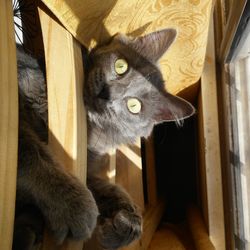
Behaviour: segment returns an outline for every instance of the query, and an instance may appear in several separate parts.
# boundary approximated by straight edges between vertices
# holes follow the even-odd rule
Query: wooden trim
[[[155,163],[154,144],[154,139],[153,134],[146,140],[145,141],[145,158],[146,178],[147,189],[145,190],[147,193],[148,201],[148,205],[151,206],[149,205],[153,206],[156,205],[158,200],[157,189],[156,170]]]
[[[12,240],[14,220],[16,187],[17,163],[18,130],[18,91],[17,78],[16,55],[14,32],[13,13],[11,1],[0,0],[0,81],[0,239],[1,249],[8,250],[12,250]]]
[[[215,45],[216,51],[216,55],[219,56],[222,39],[224,35],[225,31],[226,22],[226,18],[225,1],[223,0],[217,0],[215,3],[214,13],[215,29],[215,41],[216,47]]]
[[[218,80],[218,96],[221,96],[218,100],[219,113],[220,115],[219,119],[220,131],[221,157],[222,170],[223,180],[223,186],[224,210],[225,226],[226,230],[225,234],[226,244],[226,249],[231,250],[235,249],[234,242],[235,244],[234,237],[234,223],[232,203],[233,200],[232,187],[231,185],[232,175],[231,171],[228,171],[228,166],[230,166],[230,153],[229,138],[231,133],[229,128],[229,124],[231,123],[230,111],[231,109],[229,99],[230,101],[229,94],[229,80],[224,65],[220,65],[218,68],[218,72],[220,72],[220,77]]]
[[[136,143],[132,145],[126,145],[120,146],[116,153],[116,183],[124,187],[127,191],[133,200],[139,207],[141,211],[144,211],[143,178],[142,173],[142,169],[141,146],[141,141],[139,138]]]
[[[228,19],[226,25],[224,34],[221,42],[219,56],[218,58],[221,63],[224,63],[226,59],[233,41],[234,36],[236,32],[239,21],[242,14],[245,6],[247,2],[247,0],[236,0],[234,1],[233,1],[230,7],[230,11]]]
[[[75,175],[84,183],[86,179],[87,154],[87,141],[85,113],[82,96],[83,90],[83,69],[81,53],[81,48],[69,32],[64,29],[60,24],[48,15],[45,8],[40,8],[39,12],[42,30],[45,51],[48,97],[49,125],[49,143],[67,171]],[[46,237],[43,249],[50,250],[60,249],[77,250],[82,249],[83,242],[77,242],[67,241],[63,246],[58,247],[50,240]]]
[[[232,183],[231,182],[232,178],[232,173],[228,168],[230,165],[230,138],[231,136],[230,127],[232,116],[231,118],[230,96],[229,91],[230,87],[229,82],[228,66],[224,64],[226,57],[228,56],[229,50],[232,44],[234,35],[242,12],[247,1],[241,0],[242,1],[230,0],[225,1],[223,0],[218,0],[215,9],[215,16],[216,42],[216,47],[220,49],[217,52],[217,58],[219,61],[217,68],[218,75],[217,79],[218,85],[217,83],[218,97],[218,111],[220,115],[219,118],[220,134],[221,158],[223,181],[224,214],[225,224],[225,235],[226,249],[231,250],[235,249],[234,230],[234,224],[233,197]],[[224,12],[220,10],[222,5],[224,5]],[[222,30],[221,34],[218,33]]]
[[[208,229],[210,238],[215,248],[221,250],[225,249],[225,239],[224,214],[222,184],[221,163],[220,152],[219,129],[218,115],[217,92],[215,64],[215,57],[214,34],[213,18],[211,18],[209,33],[209,38],[207,47],[206,58],[204,66],[204,70],[201,79],[201,95],[199,115],[199,125],[201,156],[200,162],[201,166],[202,177],[204,180],[201,188],[205,194],[206,199],[203,200],[203,212]]]

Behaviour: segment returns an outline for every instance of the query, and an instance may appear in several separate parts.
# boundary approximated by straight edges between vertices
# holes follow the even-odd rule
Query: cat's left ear
[[[196,111],[192,104],[185,100],[179,97],[178,97],[166,92],[162,95],[159,98],[157,103],[156,112],[154,116],[154,119],[156,124],[161,123],[167,121],[174,121],[178,124],[179,122],[180,124],[182,120],[187,118],[195,114]]]
[[[136,47],[140,49],[140,53],[151,61],[156,62],[161,58],[175,40],[177,35],[177,31],[176,30],[172,28],[167,28],[169,29],[164,29],[159,31],[153,32],[141,37],[137,38],[135,42],[136,43]]]

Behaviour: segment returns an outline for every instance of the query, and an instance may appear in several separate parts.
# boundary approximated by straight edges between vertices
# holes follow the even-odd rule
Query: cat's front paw
[[[75,187],[73,186],[64,191],[66,193],[57,198],[54,204],[52,204],[48,212],[45,217],[49,229],[54,236],[58,244],[60,244],[67,238],[86,240],[90,237],[93,231],[96,226],[97,220],[99,213],[94,199],[91,193],[87,188],[83,187]]]
[[[142,220],[141,216],[138,212],[134,211],[130,211],[123,209],[114,214],[113,218],[102,218],[99,226],[98,235],[100,243],[104,249],[108,249],[110,250],[117,249],[121,247],[129,244],[140,237],[142,230]]]

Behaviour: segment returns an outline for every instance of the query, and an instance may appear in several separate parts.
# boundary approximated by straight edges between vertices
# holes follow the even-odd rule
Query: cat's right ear
[[[163,95],[159,94],[155,113],[154,118],[156,124],[162,123],[163,122],[174,121],[178,124],[181,124],[183,120],[195,114],[197,112],[196,111],[192,104],[185,100],[177,96],[175,96],[169,93],[165,92]]]
[[[140,51],[140,54],[145,57],[151,61],[156,62],[163,56],[170,47],[175,40],[177,35],[177,31],[176,30],[172,28],[167,28],[169,29],[164,29],[159,31],[153,32],[141,37],[137,38],[134,42],[135,47]]]

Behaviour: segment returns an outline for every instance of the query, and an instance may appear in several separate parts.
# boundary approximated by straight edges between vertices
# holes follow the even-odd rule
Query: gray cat
[[[97,47],[90,52],[85,68],[85,78],[84,100],[87,111],[88,131],[88,172],[87,187],[81,184],[78,179],[65,172],[53,155],[46,142],[47,120],[47,111],[46,88],[44,76],[37,60],[28,55],[19,47],[17,48],[18,66],[20,120],[19,131],[19,150],[17,192],[17,208],[13,249],[33,249],[37,242],[39,242],[45,225],[53,235],[59,245],[67,238],[86,240],[91,237],[94,229],[101,246],[106,249],[116,249],[129,244],[141,235],[142,225],[142,219],[139,211],[129,196],[122,188],[95,177],[102,158],[111,148],[116,148],[122,144],[132,143],[139,137],[149,137],[154,125],[166,121],[175,121],[179,123],[185,118],[191,116],[194,112],[192,105],[185,101],[166,92],[164,88],[164,83],[157,62],[168,49],[175,39],[176,31],[172,29],[165,29],[136,39],[132,39],[120,34],[116,35],[106,44]]]

